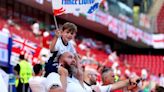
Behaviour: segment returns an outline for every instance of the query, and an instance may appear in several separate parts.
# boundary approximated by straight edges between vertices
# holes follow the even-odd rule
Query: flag
[[[75,14],[79,13],[90,14],[92,13],[99,8],[99,6],[102,0],[52,0],[52,6],[54,14],[54,16],[64,14],[71,13]]]
[[[42,4],[44,3],[44,0],[35,0],[37,3]]]
[[[37,62],[38,59],[36,58],[40,55],[37,53],[40,53],[40,49],[41,50],[39,46],[35,43],[31,41],[24,39],[21,37],[17,35],[13,34],[12,39],[13,37],[12,49],[12,53],[22,54],[20,53],[24,52],[23,53],[28,60],[28,61],[33,62],[31,63]],[[15,61],[10,61],[13,62],[13,65]],[[12,60],[14,60],[13,58]]]

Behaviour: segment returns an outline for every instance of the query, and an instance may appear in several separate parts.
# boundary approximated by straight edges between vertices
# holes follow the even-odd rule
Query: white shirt
[[[38,34],[39,34],[39,23],[34,23],[32,26],[33,33]]]
[[[67,87],[66,92],[90,92],[92,91],[87,91],[86,88],[83,88],[80,83],[76,78],[72,77],[73,78],[67,77]],[[60,79],[60,75],[54,72],[52,73],[51,73],[47,76],[46,83],[46,87],[48,92],[50,88],[52,85],[58,85],[62,87],[62,85]]]
[[[29,85],[32,91],[33,92],[48,92],[46,91],[45,82],[46,78],[45,78],[41,76],[33,76],[35,77],[31,77],[29,80]]]
[[[101,91],[102,92],[110,92],[112,85],[107,85],[105,86],[99,86],[99,87]]]
[[[3,78],[2,77],[0,73],[0,90],[4,92],[8,92],[7,87],[5,83]]]
[[[9,75],[3,70],[0,68],[0,73],[8,89],[9,78]]]
[[[83,88],[82,86],[79,81],[80,80],[78,80],[74,77],[70,78],[69,76],[67,79],[67,87],[66,92],[93,92],[90,90],[87,89],[89,88],[86,88],[85,84]]]
[[[84,87],[82,87],[82,86],[79,81],[79,80],[74,77],[70,78],[71,77],[67,77],[67,87],[66,92],[92,92],[92,89],[84,83]],[[49,90],[52,85],[56,84],[62,87],[62,85],[60,81],[60,75],[56,73],[52,72],[54,73],[50,73],[47,77],[45,85],[46,85],[47,90]],[[99,87],[101,91],[102,92],[110,92],[111,88],[111,85],[106,85],[108,86],[99,86]]]
[[[85,88],[86,86],[87,92],[92,92],[92,89],[94,89],[94,87],[98,87],[100,90],[100,92],[110,92],[112,85],[100,86],[102,85],[95,85],[89,86],[85,84],[84,83]]]
[[[54,48],[54,51],[58,51],[57,57],[58,56],[64,53],[65,52],[71,52],[75,54],[76,52],[75,48],[74,47],[71,43],[72,42],[68,42],[67,46],[66,44],[65,46],[60,36],[57,40],[56,44]]]
[[[62,85],[60,79],[60,75],[54,72],[51,73],[47,76],[45,84],[46,86],[46,90],[49,91],[52,85],[58,85],[62,87]]]
[[[164,77],[163,76],[159,78],[159,85],[163,87],[164,87]]]

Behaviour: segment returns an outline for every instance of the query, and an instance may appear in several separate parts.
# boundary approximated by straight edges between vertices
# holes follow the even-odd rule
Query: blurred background
[[[94,13],[89,15],[85,14],[67,14],[61,15],[56,17],[59,27],[64,23],[68,21],[74,23],[78,26],[78,32],[75,39],[72,42],[76,48],[77,52],[82,56],[82,65],[88,65],[96,69],[98,66],[104,65],[107,67],[112,67],[115,73],[121,78],[121,76],[128,76],[136,75],[144,77],[151,82],[156,83],[164,87],[164,84],[160,84],[160,79],[163,78],[164,70],[164,0],[104,0],[101,4],[99,9]],[[6,72],[9,79],[8,83],[10,92],[14,92],[14,81],[13,68],[18,62],[20,54],[24,54],[26,59],[34,65],[40,62],[40,58],[46,62],[50,56],[49,47],[51,41],[55,34],[55,25],[52,11],[51,0],[0,0],[0,69]],[[34,31],[38,26],[33,26],[37,23],[39,25],[39,31]]]

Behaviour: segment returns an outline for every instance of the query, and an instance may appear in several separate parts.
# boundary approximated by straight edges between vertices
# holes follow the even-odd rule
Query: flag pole
[[[55,26],[58,31],[59,28],[57,22],[56,16],[54,16]]]
[[[52,0],[52,7],[54,20],[56,29],[57,31],[59,28],[57,22],[55,11],[53,10],[54,8],[54,3],[55,5],[54,0]]]

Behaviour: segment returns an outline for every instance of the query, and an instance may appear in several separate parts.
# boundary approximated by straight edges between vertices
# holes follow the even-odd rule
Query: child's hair
[[[77,31],[77,26],[74,24],[69,22],[65,22],[67,23],[64,23],[62,27],[62,31],[66,30],[66,29],[71,32],[76,33]]]

